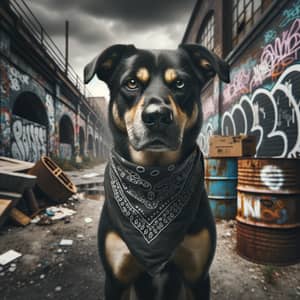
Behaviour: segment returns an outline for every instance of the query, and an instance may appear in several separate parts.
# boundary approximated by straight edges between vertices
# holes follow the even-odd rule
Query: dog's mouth
[[[139,144],[139,146],[134,148],[139,151],[144,151],[142,150],[157,152],[169,151],[173,151],[177,149],[177,145],[173,144],[170,143],[162,139],[161,139],[155,138],[157,139],[152,139],[143,143]]]
[[[144,144],[143,148],[144,150],[155,151],[164,151],[171,150],[171,148],[166,142],[159,139],[155,139],[155,140],[150,141],[145,144]]]

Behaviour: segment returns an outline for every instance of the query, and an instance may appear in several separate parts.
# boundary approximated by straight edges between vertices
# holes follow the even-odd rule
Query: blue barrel
[[[237,158],[207,158],[205,161],[205,180],[208,197],[211,208],[216,219],[225,219],[227,220],[235,218],[237,213]]]

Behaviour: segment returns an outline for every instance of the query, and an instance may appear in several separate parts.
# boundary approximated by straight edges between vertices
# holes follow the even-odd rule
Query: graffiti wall
[[[41,156],[46,154],[47,146],[47,131],[46,127],[41,125],[13,115],[12,120],[11,154],[13,158],[33,162],[39,160]]]
[[[33,161],[40,157],[40,154],[46,154],[48,149],[45,145],[45,141],[54,134],[54,121],[53,100],[49,92],[36,80],[34,75],[26,73],[5,59],[0,59],[0,135],[1,139],[0,148],[0,155],[9,156],[30,161]],[[30,123],[30,121],[25,118],[18,118],[12,114],[17,100],[25,93],[30,93],[40,100],[49,119],[48,118],[49,132],[46,127],[34,122]],[[39,135],[34,138],[31,136],[39,132]],[[45,140],[42,143],[41,139]],[[30,147],[29,143],[33,144]]]
[[[79,148],[79,128],[82,128],[84,135],[83,155],[87,155],[88,115],[93,116],[90,127],[95,129],[90,132],[93,139],[101,135],[101,129],[97,118],[85,101],[78,97],[78,91],[63,78],[58,73],[53,71],[53,66],[47,65],[48,61],[42,56],[43,49],[38,53],[35,47],[28,43],[28,39],[18,35],[17,43],[14,28],[7,29],[2,27],[1,22],[0,27],[0,156],[6,156],[28,161],[36,161],[44,154],[66,158],[74,157],[74,151]],[[72,144],[60,141],[59,122],[64,115],[68,116],[72,123],[71,135],[73,139]],[[22,46],[22,57],[14,50]],[[38,58],[33,60],[34,52],[42,61],[37,65]],[[84,113],[81,115],[81,108]]]
[[[207,154],[206,142],[209,135],[214,134],[230,135],[243,134],[255,135],[257,139],[257,156],[290,157],[300,157],[300,36],[300,1],[293,2],[276,17],[272,23],[262,32],[257,40],[239,57],[234,59],[231,71],[231,84],[221,84],[221,94],[215,88],[210,96],[213,101],[217,101],[214,97],[220,94],[221,108],[220,112],[212,105],[204,107],[204,121],[202,131],[199,139],[203,145],[204,152]]]

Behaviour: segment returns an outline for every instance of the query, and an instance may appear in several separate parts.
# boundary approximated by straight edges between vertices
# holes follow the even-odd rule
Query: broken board
[[[11,200],[1,199],[0,200],[0,219],[3,214],[4,216],[4,214],[9,208],[12,202]]]
[[[30,218],[22,212],[16,208],[13,208],[10,213],[10,217],[18,224],[24,226],[28,225],[31,221],[31,218]]]

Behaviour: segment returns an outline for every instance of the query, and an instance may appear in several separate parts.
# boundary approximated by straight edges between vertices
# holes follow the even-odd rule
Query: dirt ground
[[[96,242],[96,233],[101,209],[103,204],[102,200],[84,199],[75,204],[77,213],[71,218],[71,222],[66,224],[62,221],[46,226],[39,226],[35,224],[31,224],[24,228],[11,226],[3,228],[0,232],[0,254],[12,249],[22,253],[22,257],[4,269],[0,270],[0,298],[4,300],[42,300],[47,299],[82,300],[103,300],[103,289],[104,277],[103,270],[98,258]],[[300,264],[287,267],[274,267],[259,265],[249,262],[238,256],[235,251],[236,225],[234,221],[223,221],[217,223],[218,238],[217,251],[211,270],[212,288],[212,294],[211,299],[215,300],[230,299],[270,299],[279,300],[300,299]],[[73,246],[59,246],[60,239],[73,239]],[[92,222],[86,223],[85,218],[91,218]]]

